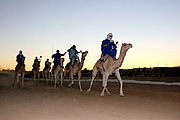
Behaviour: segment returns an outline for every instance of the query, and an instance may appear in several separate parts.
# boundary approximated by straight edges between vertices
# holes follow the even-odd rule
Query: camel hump
[[[110,58],[112,58],[112,56],[108,55],[107,53],[106,55],[103,56],[102,54],[100,59],[99,60],[99,61],[104,62],[105,62]]]

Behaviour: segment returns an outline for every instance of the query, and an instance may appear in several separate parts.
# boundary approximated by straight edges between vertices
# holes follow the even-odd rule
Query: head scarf
[[[107,39],[110,40],[112,40],[113,34],[112,33],[108,33],[107,35]]]

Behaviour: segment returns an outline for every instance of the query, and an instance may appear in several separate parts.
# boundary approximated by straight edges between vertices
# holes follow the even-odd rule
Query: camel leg
[[[15,76],[12,86],[13,88],[15,85],[15,83],[17,78],[17,74],[15,74]]]
[[[37,74],[33,73],[34,82],[36,82],[36,75]]]
[[[108,91],[107,87],[103,87],[103,89],[100,95],[100,96],[104,96],[104,95],[105,90],[110,97],[111,95],[112,94]]]
[[[106,86],[106,89],[105,89],[108,95],[111,96],[111,94],[108,90]]]
[[[88,88],[87,92],[90,92],[93,84],[93,82],[98,72],[97,68],[94,68],[92,72],[92,78],[89,89]]]
[[[47,85],[48,83],[48,76],[50,76],[49,73],[45,73],[45,79]]]
[[[42,75],[43,81],[46,80],[44,71],[42,71]]]
[[[60,84],[61,80],[61,73],[59,73],[58,76],[58,84],[60,88],[61,84],[60,86],[61,82]],[[61,72],[61,71],[60,70],[60,72]]]
[[[63,71],[61,71],[61,76],[60,74],[61,80],[61,88],[63,85]]]
[[[103,89],[100,95],[100,96],[104,96],[104,91],[106,90],[107,82],[107,77],[105,73],[103,75],[103,82],[102,83]]]
[[[48,81],[49,81],[51,77],[51,73],[50,70],[47,74],[47,77]]]
[[[70,87],[74,84],[73,77],[73,72],[71,72],[70,75],[71,83],[67,86]]]
[[[21,80],[22,78],[22,86],[24,89],[24,77],[25,73],[22,73]]]
[[[51,73],[49,71],[47,74],[46,84],[48,85],[49,81],[51,81]]]
[[[120,96],[124,96],[123,92],[123,88],[122,88],[123,86],[123,82],[119,72],[119,69],[116,69],[115,72],[115,74],[118,79],[120,83]]]
[[[53,81],[53,77],[54,77],[52,73],[50,80],[50,84],[52,85]]]
[[[54,89],[56,89],[57,78],[57,74],[54,74],[54,78],[55,82],[54,85]]]
[[[17,82],[19,89],[20,87],[20,81],[19,83],[20,79],[19,81],[20,77],[20,74],[17,74]]]
[[[40,75],[39,71],[37,72],[38,82],[40,82]]]
[[[43,75],[45,75],[45,84],[48,84],[48,75],[49,77],[48,72],[47,72]]]
[[[36,83],[36,74],[34,74],[34,80]]]
[[[80,82],[81,75],[81,71],[79,71],[78,74],[78,79],[80,91],[81,93],[83,91],[81,85],[81,80]]]
[[[46,74],[45,71],[42,71],[42,78],[45,79],[46,79],[45,74]]]
[[[49,78],[47,79],[49,79],[47,83],[47,85],[50,81],[51,84],[52,80],[53,77],[51,76],[53,76],[50,71],[49,73]]]
[[[103,74],[103,86],[102,84],[103,88],[103,89],[100,95],[100,96],[104,96],[104,91],[106,91],[108,95],[110,95],[112,94],[108,91],[107,86],[107,82],[109,75],[110,74]]]
[[[104,87],[100,95],[100,96],[104,96],[105,87]]]

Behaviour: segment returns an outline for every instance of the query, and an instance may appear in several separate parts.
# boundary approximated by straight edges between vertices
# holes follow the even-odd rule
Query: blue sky
[[[43,69],[45,60],[50,57],[58,48],[62,54],[74,44],[76,45],[78,50],[89,51],[85,62],[84,67],[91,69],[101,53],[100,49],[101,41],[106,38],[106,35],[111,31],[114,35],[113,39],[119,42],[118,52],[122,42],[133,43],[133,48],[128,51],[124,62],[122,68],[144,67],[167,66],[169,67],[174,66],[179,66],[180,62],[180,58],[179,53],[180,49],[179,45],[180,45],[180,0],[102,0],[0,0],[0,40],[1,50],[0,54],[1,58],[0,63],[0,68],[8,68],[13,69],[16,64],[15,58],[19,50],[21,49],[26,57],[26,69],[31,70],[34,58],[41,55],[43,56],[41,64],[41,70]],[[65,64],[69,61],[68,54],[65,57]],[[119,51],[117,55],[118,57]]]

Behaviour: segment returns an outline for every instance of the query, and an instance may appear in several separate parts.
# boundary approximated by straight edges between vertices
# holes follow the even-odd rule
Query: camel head
[[[122,43],[121,49],[122,51],[127,52],[128,49],[132,48],[132,44],[128,43]]]
[[[81,59],[84,60],[85,60],[85,58],[88,53],[88,51],[84,51],[86,52],[82,52],[82,56]]]

